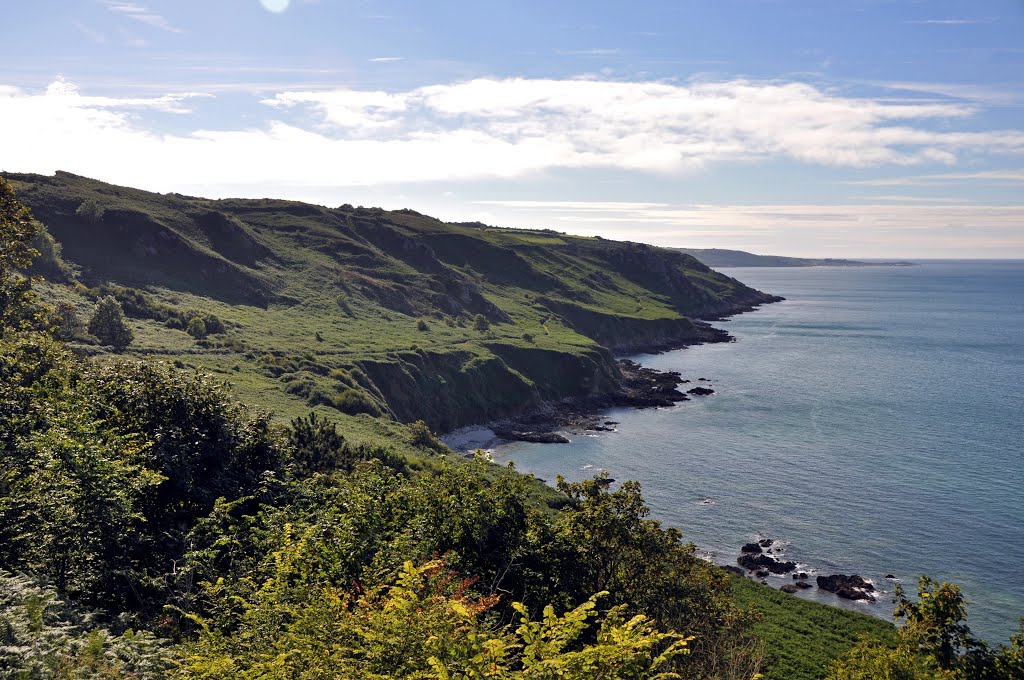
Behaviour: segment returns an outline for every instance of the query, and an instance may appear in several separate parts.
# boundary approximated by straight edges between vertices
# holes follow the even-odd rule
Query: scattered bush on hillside
[[[490,327],[490,323],[488,319],[481,314],[477,314],[473,319],[473,328],[478,331],[483,332],[487,331]]]
[[[76,210],[76,215],[91,225],[95,225],[102,221],[106,210],[93,199],[86,199],[80,204]]]
[[[417,447],[436,450],[443,450],[447,448],[437,437],[423,420],[418,420],[409,426],[409,430],[412,436],[412,444]]]
[[[198,340],[206,337],[207,333],[207,328],[203,319],[195,315],[189,322],[186,331],[189,335]]]
[[[418,331],[424,332],[429,330],[429,327],[425,320],[419,319],[416,325]]]
[[[89,333],[98,339],[101,344],[111,346],[118,350],[122,350],[132,343],[135,335],[127,325],[121,305],[115,298],[108,296],[100,300],[88,326]]]
[[[86,334],[86,326],[80,317],[75,306],[67,302],[62,302],[55,304],[52,314],[55,335],[58,339],[66,341],[83,339]]]

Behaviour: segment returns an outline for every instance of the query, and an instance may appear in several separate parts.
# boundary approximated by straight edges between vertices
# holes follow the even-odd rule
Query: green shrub
[[[188,334],[194,338],[199,339],[205,338],[207,334],[207,328],[204,320],[198,317],[194,317],[189,322],[186,331]]]
[[[88,223],[94,225],[102,221],[106,210],[93,199],[86,199],[80,204],[76,210],[76,216],[84,220]]]
[[[119,350],[128,346],[134,339],[133,333],[127,325],[121,305],[115,298],[108,296],[101,299],[88,325],[89,333],[96,337],[102,344],[111,346]]]

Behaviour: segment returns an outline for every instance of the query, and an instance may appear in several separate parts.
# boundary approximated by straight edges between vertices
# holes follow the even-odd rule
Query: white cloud
[[[969,25],[993,23],[996,19],[992,17],[987,17],[983,18],[955,18],[937,19],[917,20],[907,21],[906,23],[914,24],[935,25]]]
[[[59,80],[42,93],[0,88],[0,123],[19,131],[13,143],[5,139],[3,162],[8,169],[46,172],[61,169],[157,190],[230,184],[252,190],[293,186],[352,186],[533,176],[555,169],[613,169],[657,173],[688,172],[711,163],[786,158],[813,164],[855,167],[953,162],[962,154],[1024,154],[1024,131],[959,132],[950,129],[954,122],[972,116],[974,108],[956,103],[897,103],[842,96],[801,83],[734,81],[679,85],[657,82],[614,82],[602,80],[480,79],[397,92],[351,90],[282,92],[261,101],[273,118],[225,130],[196,129],[189,133],[165,134],[149,127],[134,113],[144,109],[186,113],[185,94],[151,99],[87,97],[70,84]]]
[[[929,119],[965,119],[976,111],[970,106],[954,103],[898,103],[838,96],[805,84],[734,81],[680,85],[656,82],[612,82],[604,80],[479,79],[461,83],[431,86],[394,94],[348,90],[281,94],[269,103],[279,106],[307,105],[325,119],[347,129],[388,128],[388,141],[442,139],[449,135],[471,133],[481,140],[480,159],[486,163],[488,149],[510,146],[521,151],[541,145],[558,152],[555,167],[610,167],[665,172],[697,167],[714,161],[785,157],[816,164],[863,167],[885,164],[952,163],[962,151],[996,151],[1024,154],[1024,133],[1017,131],[975,132],[934,131],[924,126]],[[535,169],[537,158],[522,154],[522,173]]]
[[[1012,105],[1020,103],[1023,95],[1019,92],[994,88],[976,84],[900,81],[862,81],[866,84],[890,89],[940,95],[942,96],[994,105]]]
[[[162,16],[137,3],[124,0],[100,0],[109,10],[123,16],[158,29],[175,33],[184,33],[181,29],[173,26]]]
[[[969,182],[992,186],[1003,186],[1024,185],[1024,170],[996,170],[965,173],[944,173],[886,178],[848,182],[850,184],[869,186],[937,186]]]

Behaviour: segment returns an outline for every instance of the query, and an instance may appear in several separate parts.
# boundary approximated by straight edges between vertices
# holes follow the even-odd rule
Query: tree
[[[88,330],[93,335],[104,345],[110,345],[119,350],[123,349],[133,342],[134,337],[131,329],[127,326],[122,308],[119,302],[111,296],[106,296],[99,301],[97,308],[89,323]]]
[[[474,318],[473,323],[474,329],[478,331],[483,332],[489,330],[490,326],[490,322],[485,316],[481,314],[477,314]]]
[[[86,329],[84,324],[78,314],[75,306],[67,302],[59,302],[54,308],[53,314],[54,330],[57,338],[64,341],[77,339],[84,335]]]
[[[43,310],[36,302],[31,286],[32,280],[18,272],[28,268],[40,253],[31,245],[38,232],[38,225],[32,218],[28,209],[17,201],[13,188],[7,180],[0,176],[0,338],[9,330],[20,330],[39,325]]]
[[[979,648],[980,644],[972,635],[967,623],[966,600],[958,586],[944,582],[940,584],[927,576],[921,576],[918,586],[918,598],[916,602],[907,598],[901,584],[897,584],[895,592],[896,602],[894,616],[897,620],[906,619],[906,624],[900,634],[934,660],[943,671],[953,669],[962,655]]]

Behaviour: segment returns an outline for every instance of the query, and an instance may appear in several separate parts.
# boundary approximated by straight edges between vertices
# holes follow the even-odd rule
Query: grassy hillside
[[[790,595],[743,577],[734,577],[733,582],[733,596],[737,605],[759,612],[763,618],[754,627],[754,632],[765,644],[764,676],[766,680],[816,680],[825,676],[834,659],[847,653],[863,634],[877,640],[882,644],[896,646],[896,626],[875,617],[821,604]]]
[[[438,431],[519,413],[547,400],[607,392],[615,388],[618,374],[610,352],[670,347],[722,337],[700,320],[747,309],[772,299],[682,254],[639,244],[567,236],[556,232],[502,229],[475,224],[448,224],[409,210],[391,211],[343,206],[332,208],[280,200],[216,200],[144,192],[59,172],[55,176],[9,175],[21,199],[61,245],[64,259],[77,269],[76,285],[50,285],[48,296],[71,303],[86,319],[100,296],[113,293],[126,309],[136,339],[127,352],[152,355],[226,376],[242,399],[271,408],[279,418],[291,418],[315,408],[334,417],[386,414],[405,422],[422,418]],[[197,339],[186,332],[189,320],[198,315],[219,331]]]

